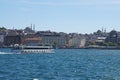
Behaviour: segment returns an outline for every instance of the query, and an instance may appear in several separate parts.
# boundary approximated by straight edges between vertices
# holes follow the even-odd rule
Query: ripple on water
[[[119,55],[120,51],[118,50],[96,50],[90,50],[72,49],[59,49],[61,50],[56,50],[54,54],[13,54],[9,55],[9,54],[4,55],[0,55],[0,80],[31,80],[35,79],[44,80],[120,80],[120,53]]]

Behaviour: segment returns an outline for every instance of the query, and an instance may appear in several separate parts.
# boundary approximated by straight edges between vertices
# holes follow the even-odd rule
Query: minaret
[[[35,24],[33,24],[33,29],[35,32]]]
[[[32,23],[30,27],[31,27],[31,31],[32,29]]]
[[[103,26],[102,28],[102,34],[103,32]]]
[[[105,27],[104,33],[106,33],[106,29]]]
[[[14,27],[13,25],[13,29],[14,31]]]

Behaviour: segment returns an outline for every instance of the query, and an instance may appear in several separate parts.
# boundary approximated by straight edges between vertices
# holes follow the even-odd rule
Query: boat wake
[[[9,52],[0,52],[0,54],[19,54],[21,53],[17,53]]]
[[[10,54],[12,53],[6,52],[0,52],[0,54]]]

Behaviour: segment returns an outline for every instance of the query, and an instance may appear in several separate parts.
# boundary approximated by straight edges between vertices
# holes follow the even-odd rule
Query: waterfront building
[[[86,40],[86,36],[82,34],[74,33],[69,33],[68,46],[68,48],[81,48],[85,46]]]
[[[118,32],[118,41],[117,39],[119,46],[120,44],[120,32]]]
[[[14,46],[15,44],[19,44],[20,46],[22,38],[20,35],[10,35],[12,36],[8,35],[6,37],[5,35],[4,44],[7,46]]]
[[[107,42],[111,42],[116,43],[118,42],[118,35],[117,31],[113,30],[109,33],[109,35],[106,39]]]
[[[86,39],[78,37],[73,37],[69,39],[69,48],[80,48],[85,46]]]
[[[85,47],[86,41],[86,39],[84,38],[82,39],[81,40],[80,48],[81,48]]]
[[[4,39],[6,35],[6,30],[0,30],[0,47],[3,47],[4,45]]]
[[[89,42],[96,42],[98,36],[93,34],[90,34],[86,36],[86,40]]]
[[[19,44],[20,46],[22,39],[23,31],[21,30],[7,30],[6,35],[4,39],[4,42],[5,46],[14,46],[15,44]]]
[[[75,37],[76,38],[70,38],[69,41],[69,47],[72,48],[79,48],[80,46],[80,39],[79,39]]]
[[[97,42],[104,42],[106,39],[106,37],[97,37],[96,43]]]
[[[67,44],[67,37],[66,36],[68,35],[62,32],[58,33],[57,32],[45,31],[39,31],[35,34],[39,36],[40,36],[41,40],[41,43],[39,44],[44,45],[52,45],[54,47],[61,48],[65,48]]]
[[[67,39],[65,36],[55,35],[43,35],[45,36],[40,36],[41,38],[41,45],[53,45],[55,47],[62,48],[66,47]]]
[[[36,46],[40,45],[41,39],[40,37],[33,34],[27,34],[29,35],[24,35],[22,39],[22,44],[28,46]]]

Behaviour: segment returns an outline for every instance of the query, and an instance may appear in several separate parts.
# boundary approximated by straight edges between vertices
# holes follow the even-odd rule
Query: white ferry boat
[[[19,47],[15,47],[14,50],[15,52],[26,53],[54,53],[54,48],[53,50],[52,46],[21,46]]]

